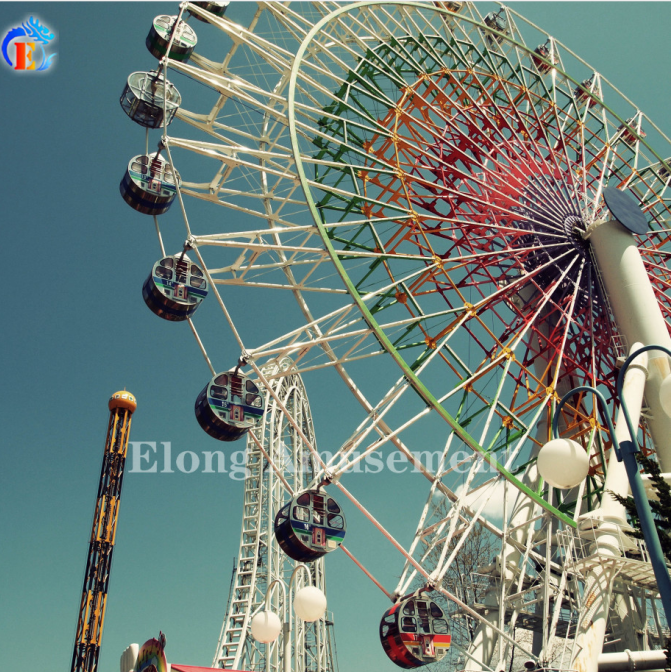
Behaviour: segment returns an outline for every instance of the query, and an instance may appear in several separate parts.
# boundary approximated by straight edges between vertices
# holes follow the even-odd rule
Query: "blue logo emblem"
[[[1,49],[4,60],[14,70],[23,70],[45,71],[51,66],[55,53],[48,56],[45,47],[56,37],[48,29],[31,16],[28,20],[17,27],[9,30],[2,41]],[[41,62],[37,66],[36,53],[41,55]],[[10,46],[14,47],[14,56],[10,58]]]

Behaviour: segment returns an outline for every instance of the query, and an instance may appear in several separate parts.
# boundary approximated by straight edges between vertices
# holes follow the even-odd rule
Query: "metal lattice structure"
[[[131,426],[131,417],[137,405],[132,394],[125,391],[114,393],[109,402],[110,413],[91,533],[71,667],[71,672],[96,672],[103,632],[106,605],[119,511],[125,465]]]
[[[278,399],[269,401],[262,426],[251,434],[247,442],[248,452],[240,546],[228,609],[212,666],[226,669],[282,671],[283,635],[270,646],[257,643],[251,635],[250,624],[252,615],[264,608],[266,591],[274,580],[281,580],[288,584],[293,570],[299,563],[287,557],[281,550],[273,532],[274,517],[288,499],[289,492],[299,492],[307,487],[314,477],[313,459],[297,429],[315,446],[315,437],[307,395],[301,377],[295,374],[276,378],[272,387]],[[334,672],[330,642],[332,634],[325,618],[310,624],[298,619],[292,609],[282,602],[282,593],[273,592],[271,604],[274,612],[286,618],[287,610],[292,622],[293,672],[317,671]],[[326,591],[324,563],[322,558],[311,565],[313,585]],[[268,376],[289,371],[293,363],[289,358],[264,366],[264,374]],[[304,573],[298,573],[294,586],[297,591],[306,584]],[[278,468],[277,472],[270,467],[268,457]]]
[[[312,462],[299,486],[327,483],[398,551],[400,581],[386,586],[342,547],[391,600],[421,586],[442,597],[452,618],[451,666],[476,670],[508,669],[517,654],[544,666],[571,667],[578,660],[594,615],[585,603],[583,579],[568,570],[556,530],[581,530],[585,520],[604,522],[604,491],[613,465],[602,411],[580,393],[562,409],[560,432],[580,442],[591,458],[588,479],[566,493],[544,485],[535,466],[559,397],[578,385],[596,385],[614,407],[616,360],[638,341],[669,346],[669,288],[671,141],[642,111],[567,47],[505,5],[483,16],[474,3],[387,1],[351,3],[260,3],[249,25],[238,25],[233,7],[222,17],[193,2],[183,4],[178,17],[209,22],[213,43],[200,42],[188,61],[181,55],[161,60],[163,75],[194,89],[177,111],[174,130],[165,124],[158,149],[182,181],[174,188],[192,250],[239,349],[241,361],[269,392],[272,414],[250,446],[250,478],[247,483],[242,543],[233,599],[215,663],[278,666],[272,650],[265,659],[244,634],[269,580],[288,571],[269,544],[272,513],[293,488],[273,441],[290,425]],[[415,528],[400,539],[343,484],[348,472],[372,457],[399,452],[422,477],[426,502]],[[359,407],[336,454],[325,462],[317,452],[310,426],[303,428],[282,404],[280,391],[308,371],[326,389],[335,378]],[[671,468],[671,420],[660,410],[657,392],[670,363],[657,357],[646,385],[647,412],[639,418],[645,451],[655,452],[665,471]],[[620,590],[618,632],[630,633],[610,641],[647,646],[636,633],[655,598],[654,590],[630,577]],[[650,220],[649,231],[633,235],[617,228],[602,198],[606,185],[629,193]],[[246,326],[244,309],[271,292],[278,302],[295,300],[281,325]],[[621,288],[613,240],[637,258],[637,294]],[[476,557],[465,582],[457,567],[480,534],[489,557]],[[188,318],[209,369],[215,375],[205,344]],[[231,217],[224,226],[215,215],[222,207]],[[166,256],[161,230],[155,217],[161,252]],[[422,459],[428,444],[438,459]],[[656,618],[657,641],[665,626]]]

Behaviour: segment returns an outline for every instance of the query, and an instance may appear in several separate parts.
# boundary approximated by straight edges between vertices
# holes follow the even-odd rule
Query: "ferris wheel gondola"
[[[184,21],[175,16],[158,15],[154,20],[146,40],[146,46],[150,53],[158,59],[164,58],[167,54],[169,58],[181,61],[188,61],[196,46],[197,38],[195,31]]]
[[[311,562],[337,549],[343,541],[346,533],[346,525],[344,513],[335,499],[318,490],[303,492],[293,497],[277,514],[274,525],[275,535],[282,550],[291,558],[300,562]]]
[[[157,154],[152,156],[144,155],[135,156],[129,163],[125,174],[120,184],[120,190],[122,197],[126,203],[139,212],[150,215],[160,215],[166,213],[177,196],[177,185],[180,179],[179,174],[173,171],[169,163]]]
[[[252,428],[259,424],[265,408],[265,396],[262,390],[246,375],[236,370],[216,375],[207,385],[206,385],[196,399],[195,408],[196,419],[204,431],[220,441],[236,441]]]
[[[143,285],[142,294],[146,304],[156,315],[170,321],[183,321],[190,318],[206,297],[208,292],[207,285],[202,269],[191,261],[184,253],[163,258],[155,263],[149,276]]]
[[[406,669],[411,669],[440,661],[446,655],[451,643],[446,616],[438,605],[422,593],[399,599],[383,616],[380,625],[380,637],[385,653],[397,665]]]

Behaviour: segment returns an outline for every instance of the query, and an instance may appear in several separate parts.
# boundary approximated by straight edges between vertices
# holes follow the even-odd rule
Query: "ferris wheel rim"
[[[382,5],[391,5],[425,9],[441,14],[452,15],[454,14],[440,7],[403,0],[365,0],[365,1],[342,6],[317,22],[305,37],[296,54],[291,71],[287,97],[290,135],[296,169],[314,222],[319,231],[323,244],[328,252],[332,263],[337,270],[350,295],[366,321],[414,389],[439,414],[466,445],[479,454],[511,484],[569,527],[576,528],[578,524],[572,517],[555,507],[515,476],[492,455],[485,450],[447,411],[400,355],[362,298],[339,258],[318,212],[304,167],[298,139],[296,112],[296,90],[299,70],[310,43],[325,25],[341,15],[360,8]],[[509,42],[531,55],[533,50],[506,35],[500,34]],[[491,30],[485,25],[467,17],[458,17],[484,30]],[[562,71],[564,75],[574,83],[579,83]]]

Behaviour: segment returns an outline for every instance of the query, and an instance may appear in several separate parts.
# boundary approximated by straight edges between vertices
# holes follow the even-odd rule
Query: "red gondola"
[[[435,1],[433,4],[439,8],[447,10],[451,12],[456,13],[460,12],[463,7],[464,3],[460,1]]]
[[[541,59],[545,59],[549,61],[553,64],[557,64],[558,59],[552,53],[550,42],[550,39],[543,44],[539,45],[534,51],[534,55],[532,57],[533,62],[540,74],[545,74],[552,69],[552,65]]]
[[[446,655],[451,643],[451,637],[448,633],[448,624],[442,609],[429,598],[418,593],[414,593],[409,596],[398,600],[383,616],[380,625],[380,639],[386,654],[397,665],[407,669],[411,669],[439,661]]]
[[[631,145],[635,144],[637,137],[629,127],[630,127],[636,130],[641,138],[646,138],[646,133],[642,130],[638,130],[638,125],[633,116],[632,118],[627,119],[625,123],[620,125],[617,130],[621,138],[626,144]]]

